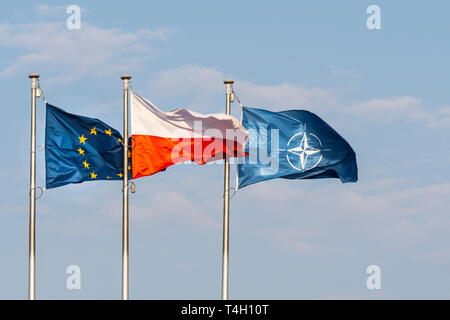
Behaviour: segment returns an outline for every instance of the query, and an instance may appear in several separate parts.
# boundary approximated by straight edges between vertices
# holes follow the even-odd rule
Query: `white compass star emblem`
[[[303,131],[296,134],[290,138],[287,144],[287,149],[279,149],[286,151],[286,158],[291,167],[297,170],[302,171],[310,170],[316,167],[321,161],[323,157],[322,151],[328,151],[328,149],[324,149],[321,141],[318,136],[317,136],[311,132],[306,132],[306,125]],[[296,145],[296,147],[290,148],[288,147]]]
[[[300,157],[300,161],[302,166],[302,170],[306,169],[305,168],[305,165],[309,156],[320,152],[320,149],[312,148],[314,147],[309,146],[307,136],[308,135],[304,134],[303,135],[300,145],[297,147],[289,149],[286,150],[289,152],[297,155]]]

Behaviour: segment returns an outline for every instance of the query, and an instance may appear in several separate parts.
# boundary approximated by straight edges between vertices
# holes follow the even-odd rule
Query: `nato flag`
[[[53,188],[72,183],[79,183],[84,181],[107,180],[122,180],[123,174],[123,150],[122,137],[118,131],[110,127],[100,120],[68,113],[61,109],[46,103],[45,159],[46,163],[46,188]]]
[[[357,166],[355,153],[351,147],[340,135],[318,116],[305,110],[291,110],[279,112],[273,112],[255,108],[243,107],[243,116],[242,125],[249,131],[250,135],[245,151],[250,155],[245,158],[240,158],[241,162],[238,167],[238,174],[239,188],[258,182],[275,178],[296,179],[338,178],[344,183],[357,181]]]

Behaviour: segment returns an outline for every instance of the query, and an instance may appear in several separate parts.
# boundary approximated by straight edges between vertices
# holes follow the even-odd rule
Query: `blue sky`
[[[450,115],[448,17],[450,6],[447,1],[353,1],[274,1],[182,2],[132,1],[119,5],[106,1],[24,1],[4,4],[0,13],[0,75],[3,109],[0,203],[0,299],[27,298],[30,84],[27,74],[37,71],[41,76],[41,86],[49,102],[68,111],[100,119],[122,131],[122,86],[120,74],[131,73],[133,89],[166,112],[180,106],[204,113],[223,112],[225,106],[223,78],[235,79],[235,91],[244,105],[274,110],[305,108],[320,115],[352,145],[357,155],[360,181],[343,185],[337,180],[307,181],[273,180],[245,187],[231,200],[230,267],[230,299],[292,299],[359,298],[363,299],[450,298],[449,200],[450,188]],[[163,173],[136,180],[137,192],[130,196],[130,297],[137,299],[220,299],[221,271],[223,166],[176,165]],[[37,202],[37,297],[43,299],[119,299],[121,286],[121,182],[99,182],[65,186],[45,192]],[[82,7],[81,30],[66,29],[66,7],[72,3]],[[381,290],[366,289],[366,268],[373,263],[381,267]],[[66,267],[73,264],[81,267],[81,290],[66,289]],[[372,4],[380,5],[382,30],[368,30],[366,8]],[[42,102],[38,103],[38,145],[43,145],[45,108]],[[44,186],[44,152],[38,152],[38,185]],[[239,116],[238,104],[233,105],[233,115]]]

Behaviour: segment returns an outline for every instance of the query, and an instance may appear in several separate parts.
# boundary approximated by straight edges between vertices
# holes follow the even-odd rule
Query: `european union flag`
[[[275,178],[298,179],[339,178],[344,183],[357,181],[357,166],[355,153],[351,147],[340,135],[318,116],[305,110],[291,110],[279,112],[273,112],[255,108],[243,107],[243,118],[242,125],[249,131],[250,136],[245,150],[250,156],[242,159],[245,163],[238,165],[238,174],[239,188],[258,182]]]
[[[123,142],[120,133],[103,122],[97,119],[72,114],[46,103],[45,159],[46,163],[46,189],[53,188],[72,183],[79,183],[84,181],[107,180],[122,180],[123,174]]]

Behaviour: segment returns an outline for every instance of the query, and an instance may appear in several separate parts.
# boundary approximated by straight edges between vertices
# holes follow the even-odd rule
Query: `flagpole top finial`
[[[35,78],[39,78],[39,74],[35,73],[33,73],[29,75],[30,80],[31,79]]]
[[[127,75],[122,75],[121,78],[123,80],[130,80],[131,79],[131,75],[125,74]]]
[[[234,82],[234,80],[229,79],[225,79],[227,80],[224,80],[224,84],[233,84]]]

